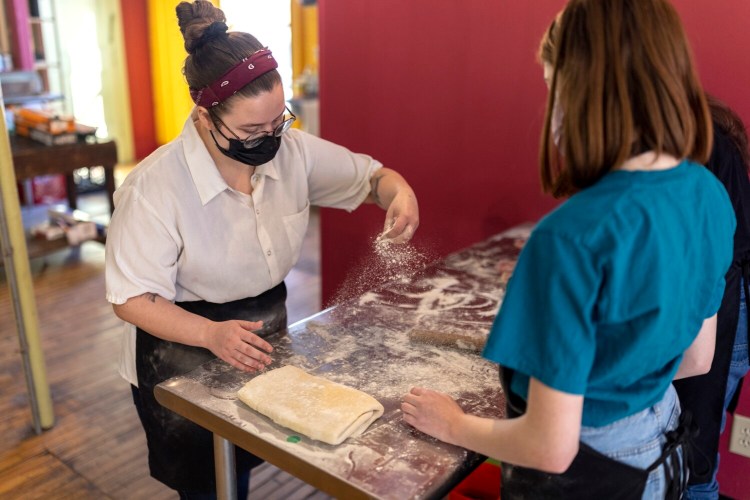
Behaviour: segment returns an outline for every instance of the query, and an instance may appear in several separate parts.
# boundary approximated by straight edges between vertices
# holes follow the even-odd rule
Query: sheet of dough
[[[384,408],[376,399],[361,391],[307,373],[299,368],[289,365],[269,371],[257,376],[247,383],[238,393],[238,398],[250,407],[281,425],[313,439],[334,445],[339,444],[349,437],[359,436],[378,418],[383,414]]]

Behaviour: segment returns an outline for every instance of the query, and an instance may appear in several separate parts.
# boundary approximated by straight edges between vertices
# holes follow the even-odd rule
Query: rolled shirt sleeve
[[[370,179],[376,170],[382,167],[382,163],[365,154],[354,153],[346,148],[309,134],[299,133],[303,134],[302,153],[307,171],[310,201],[313,205],[343,209],[349,211],[356,209],[365,199],[370,192]]]
[[[719,310],[724,296],[726,284],[726,280],[724,276],[722,276],[714,287],[713,292],[710,298],[706,311],[703,315],[704,318],[709,318],[717,314]]]
[[[133,187],[124,187],[116,192],[115,209],[107,236],[106,247],[107,258],[105,265],[106,299],[113,304],[124,304],[128,299],[147,293],[154,293],[168,300],[175,300],[176,288],[177,260],[181,247],[154,209],[142,195]]]

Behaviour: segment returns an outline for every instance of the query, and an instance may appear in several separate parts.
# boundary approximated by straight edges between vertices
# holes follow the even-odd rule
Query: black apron
[[[208,492],[216,490],[212,433],[162,406],[155,399],[153,390],[156,385],[172,377],[184,374],[217,357],[207,349],[159,339],[138,327],[136,339],[136,365],[139,388],[133,391],[138,413],[146,434],[149,453],[149,467],[152,476],[171,488],[181,491]],[[258,296],[220,304],[198,301],[175,303],[180,307],[190,312],[214,321],[238,320],[265,321],[259,336],[268,336],[287,327],[286,300],[286,286],[282,283]],[[236,448],[236,472],[239,477],[250,469],[263,461],[240,448]]]
[[[700,431],[695,443],[696,449],[690,464],[691,475],[689,485],[711,483],[713,471],[717,468],[717,457],[721,431],[721,424],[724,411],[724,403],[734,343],[739,319],[740,283],[744,281],[746,301],[750,307],[750,293],[748,289],[750,282],[750,260],[743,260],[732,265],[726,276],[726,288],[718,314],[715,352],[710,371],[706,374],[675,381],[674,385],[679,396],[682,408],[692,412],[696,423]],[[741,391],[738,386],[737,395]]]
[[[689,451],[689,442],[694,432],[689,413],[682,412],[678,429],[666,433],[667,441],[659,459],[646,469],[637,468],[610,458],[582,442],[579,443],[579,451],[568,470],[561,474],[554,474],[506,463],[502,463],[501,499],[506,500],[536,499],[617,500],[641,500],[650,472],[664,466],[667,486],[666,499],[679,499],[686,488],[688,479],[687,460],[682,459]],[[510,390],[513,370],[501,366],[500,371],[501,384],[506,397],[506,418],[516,418],[525,412],[526,402]]]

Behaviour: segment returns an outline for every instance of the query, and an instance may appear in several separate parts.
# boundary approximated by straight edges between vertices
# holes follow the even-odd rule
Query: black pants
[[[133,390],[134,401],[147,438],[150,472],[153,477],[170,487],[181,492],[210,493],[216,490],[212,433],[162,406],[155,400],[153,390],[156,385],[172,377],[185,374],[216,357],[206,349],[163,340],[137,328],[136,347],[136,364],[139,387]],[[286,289],[283,282],[272,289],[258,296],[222,304],[215,304],[202,301],[175,303],[181,308],[216,322],[234,319],[253,321],[264,320],[260,336],[270,335],[286,327]],[[249,470],[263,461],[241,449],[236,447],[236,471],[238,479],[245,480],[244,487],[238,483],[238,494],[243,488],[246,496]]]

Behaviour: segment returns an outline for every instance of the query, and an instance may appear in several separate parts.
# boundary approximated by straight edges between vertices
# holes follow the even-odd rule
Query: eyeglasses
[[[281,123],[275,127],[272,133],[264,133],[260,135],[250,136],[244,139],[240,139],[238,135],[233,132],[219,117],[214,114],[212,110],[209,110],[215,123],[217,121],[227,129],[234,137],[236,139],[240,141],[245,149],[251,149],[261,144],[265,138],[271,135],[279,137],[287,131],[295,121],[296,117],[286,105],[285,110],[289,115],[285,114]],[[231,140],[223,134],[217,125],[217,130],[221,136],[227,140]]]

